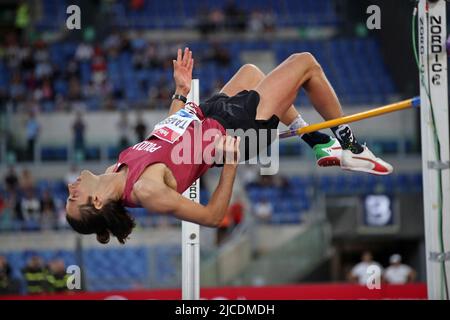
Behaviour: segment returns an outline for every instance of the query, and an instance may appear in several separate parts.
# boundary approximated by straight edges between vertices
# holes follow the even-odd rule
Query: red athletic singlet
[[[212,167],[211,160],[214,154],[212,142],[216,133],[225,134],[225,128],[215,120],[210,118],[205,118],[200,108],[191,106],[189,111],[194,112],[200,121],[192,121],[181,136],[173,143],[163,140],[153,135],[146,140],[126,149],[120,153],[118,161],[115,166],[114,171],[115,173],[124,165],[128,166],[128,171],[124,193],[122,200],[125,206],[132,207],[138,206],[132,202],[131,193],[134,185],[147,167],[152,164],[157,163],[164,163],[171,171],[177,182],[177,191],[181,193],[187,189],[190,185],[210,168]]]

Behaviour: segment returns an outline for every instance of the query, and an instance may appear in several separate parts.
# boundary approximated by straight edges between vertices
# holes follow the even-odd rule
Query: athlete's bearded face
[[[92,197],[98,185],[99,177],[87,170],[83,170],[80,175],[74,183],[68,184],[69,195],[67,199],[66,205],[66,209],[67,215],[75,219],[79,218],[79,206],[82,205],[87,204],[89,197]]]

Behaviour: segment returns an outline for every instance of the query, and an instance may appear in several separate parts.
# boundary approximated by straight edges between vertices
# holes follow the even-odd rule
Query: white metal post
[[[200,296],[200,245],[199,241],[200,233],[200,225],[184,221],[182,223],[182,300],[199,300]],[[184,196],[198,203],[200,200],[200,179],[196,179],[198,180],[192,184],[190,188],[183,193]],[[199,79],[192,79],[191,89],[188,98],[189,101],[199,104]]]
[[[450,181],[449,158],[449,116],[447,70],[446,35],[446,4],[444,0],[433,2],[425,0],[420,0],[418,14],[418,34],[420,61],[421,121],[423,180],[425,235],[428,299],[449,299],[448,292],[448,287],[450,280]],[[434,131],[433,115],[436,128]],[[442,183],[442,194],[440,184],[440,179]],[[437,145],[436,135],[439,141]]]

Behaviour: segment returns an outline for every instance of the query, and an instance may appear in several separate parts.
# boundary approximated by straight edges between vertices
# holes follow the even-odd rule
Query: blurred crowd
[[[229,0],[224,2],[223,6],[213,6],[212,8],[206,5],[201,7],[195,18],[194,24],[204,37],[219,31],[244,32],[271,32],[275,30],[276,24],[276,16],[272,8],[259,4],[250,10],[246,10],[239,5],[239,1],[233,0]],[[145,0],[129,0],[127,8],[131,11],[138,12],[143,10],[145,5]]]
[[[368,285],[368,282],[372,283],[371,277],[378,275],[374,270],[377,269],[381,277],[380,282],[397,285],[411,283],[416,280],[417,273],[413,268],[406,264],[402,263],[402,256],[397,253],[391,255],[389,259],[389,265],[385,268],[378,262],[374,260],[372,253],[369,251],[365,251],[361,256],[361,261],[353,267],[348,275],[348,280],[353,283],[357,283],[364,286]]]
[[[268,33],[273,32],[276,28],[276,16],[271,9],[257,8],[249,12],[240,7],[237,1],[230,0],[225,3],[223,7],[211,8],[203,8],[197,16],[197,27],[201,34],[205,36],[222,31],[241,32],[264,33]]]
[[[8,34],[5,38],[5,42],[0,45],[0,59],[7,68],[9,75],[9,85],[0,90],[0,102],[13,111],[24,112],[32,116],[43,110],[69,111],[87,109],[86,100],[98,99],[100,104],[99,109],[106,110],[122,110],[134,107],[139,107],[150,109],[167,108],[170,104],[170,98],[174,88],[171,78],[163,76],[158,80],[149,83],[144,78],[138,85],[146,94],[146,99],[142,103],[130,105],[124,98],[123,88],[115,87],[108,74],[108,61],[114,60],[124,52],[130,57],[134,71],[147,70],[170,71],[172,67],[172,61],[177,48],[184,45],[179,43],[172,43],[154,42],[146,39],[142,33],[133,38],[125,33],[113,32],[101,42],[89,41],[80,42],[68,59],[68,63],[63,65],[56,63],[55,58],[51,55],[50,44],[41,39],[31,43],[22,43],[14,33]],[[196,54],[196,66],[206,63],[214,63],[222,67],[230,66],[231,56],[227,49],[218,42],[210,41],[208,48]],[[90,77],[86,83],[82,82],[81,71],[82,65],[88,65]],[[223,83],[218,79],[217,88]],[[52,105],[47,109],[46,105]]]
[[[69,292],[67,284],[69,276],[66,272],[66,266],[63,259],[56,257],[46,262],[39,255],[31,254],[24,267],[20,271],[20,278],[16,278],[13,274],[13,270],[5,256],[0,255],[0,295],[24,293],[30,295],[35,295],[53,293],[60,293]]]
[[[39,38],[29,39],[20,32],[21,28],[17,28],[17,32],[10,32],[5,35],[4,40],[0,45],[0,60],[8,71],[8,85],[0,87],[0,103],[8,102],[11,109],[32,113],[40,112],[46,103],[52,103],[52,110],[64,111],[83,108],[85,100],[93,98],[101,99],[100,109],[113,110],[129,108],[124,98],[123,88],[117,88],[108,76],[108,63],[124,53],[131,59],[134,70],[170,70],[176,49],[184,44],[148,40],[142,31],[131,33],[113,30],[104,39],[96,39],[95,30],[93,36],[85,35],[84,41],[80,42],[70,51],[52,51],[52,43]],[[275,30],[275,15],[270,8],[257,7],[250,11],[243,10],[236,1],[227,1],[223,7],[201,9],[195,18],[195,24],[202,35],[213,35],[203,40],[209,45],[201,52],[196,53],[196,66],[211,62],[225,68],[230,65],[231,57],[229,51],[213,37],[218,31],[266,33]],[[151,83],[140,83],[147,95],[146,108],[166,108],[172,92],[172,80],[163,77]],[[85,63],[90,70],[90,79],[85,82],[80,75]],[[137,11],[141,10],[144,2],[136,3],[130,2],[130,9]],[[162,104],[157,100],[168,100]]]
[[[65,220],[64,203],[62,199],[55,196],[54,192],[49,186],[42,188],[37,187],[33,176],[30,170],[25,167],[19,175],[15,167],[11,164],[3,180],[4,189],[0,194],[0,230],[53,230],[65,228],[67,224]],[[66,181],[75,179],[78,175],[73,172],[77,168],[73,168],[67,174]]]

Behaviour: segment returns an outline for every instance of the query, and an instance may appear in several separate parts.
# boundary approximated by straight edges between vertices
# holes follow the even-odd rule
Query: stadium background
[[[80,265],[82,273],[82,291],[94,292],[181,288],[180,221],[137,209],[132,210],[139,226],[126,247],[113,242],[107,246],[98,245],[93,237],[80,237],[67,228],[64,218],[64,203],[67,196],[66,184],[80,168],[87,168],[98,173],[114,162],[120,149],[138,141],[137,125],[147,131],[168,111],[173,88],[171,62],[177,48],[187,46],[193,50],[195,61],[194,78],[200,78],[200,96],[202,100],[218,90],[243,63],[254,63],[267,72],[292,53],[308,51],[315,55],[335,89],[347,114],[418,95],[418,83],[411,42],[412,1],[291,0],[237,1],[155,1],[149,0],[59,1],[55,0],[1,1],[0,88],[0,254],[6,258],[11,268],[9,293],[29,295],[43,291],[49,274],[59,272],[69,265]],[[356,123],[352,126],[361,141],[366,141],[373,151],[394,164],[395,174],[382,177],[318,168],[306,144],[296,137],[280,143],[280,174],[272,177],[261,177],[253,166],[240,167],[229,217],[219,230],[201,228],[201,263],[202,287],[225,287],[242,286],[253,288],[321,283],[325,299],[327,284],[345,283],[351,267],[358,263],[362,252],[369,249],[381,265],[388,266],[391,254],[400,253],[404,262],[417,270],[418,297],[423,297],[425,270],[419,113],[415,109]],[[213,170],[201,180],[201,202],[206,203],[216,184],[219,171]],[[28,262],[40,259],[45,267],[30,290],[24,269]],[[368,30],[366,9],[371,4],[380,5],[382,14],[380,30]],[[76,3],[81,9],[81,30],[68,30],[66,7]],[[321,119],[301,93],[296,104],[306,121],[313,123]],[[349,298],[368,297],[354,286],[348,286]]]

